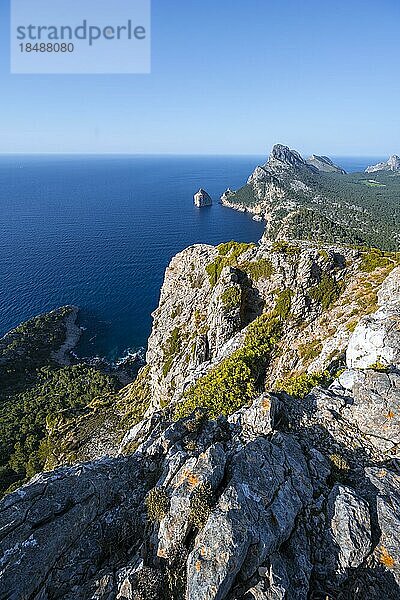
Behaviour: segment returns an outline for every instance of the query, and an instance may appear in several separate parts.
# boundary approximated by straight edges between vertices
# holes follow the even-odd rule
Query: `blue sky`
[[[274,142],[283,142],[301,151],[341,155],[388,155],[400,151],[400,78],[398,74],[400,0],[359,0],[341,1],[306,0],[152,0],[152,75],[9,75],[9,0],[0,1],[0,152],[90,152],[212,154],[266,154]]]

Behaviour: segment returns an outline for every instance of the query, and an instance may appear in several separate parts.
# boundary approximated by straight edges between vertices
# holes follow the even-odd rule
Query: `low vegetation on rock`
[[[327,372],[322,373],[314,373],[310,374],[306,373],[295,373],[289,377],[283,380],[277,381],[275,387],[275,391],[283,391],[292,396],[302,399],[309,394],[314,387],[322,385],[325,386],[330,383],[332,379]]]
[[[256,397],[265,366],[281,334],[281,321],[273,314],[263,314],[249,325],[243,346],[213,369],[185,393],[183,402],[178,405],[175,412],[175,418],[178,419],[188,415],[195,409],[200,407],[206,409],[210,418],[216,418],[220,415],[230,415],[244,405],[248,403]]]
[[[54,359],[55,354],[65,342],[68,334],[66,322],[73,317],[75,311],[74,307],[64,307],[58,310],[36,317],[13,330],[0,340],[0,376],[1,380],[0,399],[1,406],[0,425],[0,495],[8,489],[13,489],[44,468],[48,455],[47,430],[47,421],[60,411],[73,408],[82,408],[91,402],[95,397],[103,397],[116,390],[116,382],[113,378],[88,365],[62,366]]]

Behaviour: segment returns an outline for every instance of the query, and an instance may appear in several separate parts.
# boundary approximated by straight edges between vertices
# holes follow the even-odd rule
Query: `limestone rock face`
[[[384,282],[378,294],[379,310],[375,313],[361,319],[352,336],[347,351],[347,366],[351,369],[367,369],[374,365],[380,364],[384,367],[392,365],[396,368],[400,368],[400,270],[397,266],[391,273]]]
[[[285,167],[289,166],[297,167],[306,165],[306,163],[299,153],[297,151],[293,150],[288,147],[281,144],[277,144],[273,146],[273,147],[269,157],[267,165],[271,168],[276,167],[287,168]]]
[[[400,157],[396,155],[392,155],[387,162],[383,162],[372,166],[367,167],[365,171],[367,173],[372,173],[382,171],[391,171],[396,172],[400,171]]]
[[[395,305],[400,303],[400,267],[395,267],[383,282],[379,289],[378,294],[378,302],[379,306]]]
[[[376,364],[380,363],[385,366],[392,364],[398,367],[400,364],[400,305],[396,308],[389,309],[383,308],[373,315],[363,319],[356,328],[350,342],[347,352],[347,364],[349,368],[353,368],[366,369]]]
[[[331,522],[332,539],[339,549],[339,567],[345,573],[347,568],[357,568],[365,559],[369,554],[372,548],[370,515],[368,505],[363,499],[358,497],[352,489],[337,484],[332,490],[328,499],[329,511]]]
[[[346,171],[340,167],[334,164],[332,160],[325,156],[318,156],[313,154],[306,162],[310,165],[316,168],[321,172],[334,173],[346,174]]]
[[[268,557],[279,549],[282,544],[289,538],[301,509],[309,502],[312,496],[312,487],[307,476],[307,466],[300,449],[290,437],[278,436],[269,440],[258,438],[234,457],[231,467],[231,477],[205,527],[196,540],[195,546],[188,559],[186,599],[191,600],[202,600],[226,597],[237,574],[241,571],[243,579],[251,578]]]
[[[206,206],[211,206],[212,204],[212,199],[208,193],[205,190],[201,189],[194,195],[194,204],[198,207],[200,208]]]
[[[397,267],[384,282],[378,295],[378,301],[380,305],[380,309],[372,315],[364,317],[357,326],[351,338],[347,352],[347,366],[351,368],[366,369],[378,363],[385,367],[391,365],[400,368],[400,271]]]
[[[266,383],[270,385],[294,372],[321,372],[329,368],[345,351],[355,325],[369,309],[361,303],[363,291],[379,290],[392,265],[375,273],[367,274],[359,269],[360,255],[359,251],[332,246],[317,246],[310,243],[298,242],[278,244],[264,241],[259,246],[234,244],[229,251],[222,247],[198,245],[188,248],[174,257],[166,271],[158,308],[153,314],[153,328],[149,339],[146,360],[149,370],[151,397],[149,412],[180,401],[184,391],[242,345],[249,325],[262,313],[274,311],[282,292],[285,306],[280,307],[288,316],[284,321],[280,352],[273,356],[266,373]],[[324,285],[332,286],[333,299],[325,309],[315,295],[321,294]],[[386,295],[394,295],[397,278],[393,276],[390,291],[388,283]]]
[[[242,329],[246,321],[243,306],[251,303],[250,285],[244,274],[234,268],[227,267],[221,271],[218,281],[212,286],[206,269],[218,256],[218,250],[212,246],[197,245],[187,249],[175,257],[167,269],[158,308],[153,314],[153,328],[149,339],[146,360],[150,368],[150,374],[152,393],[152,408],[171,403],[175,395],[179,395],[187,377],[201,365],[207,364],[219,354],[227,342]],[[224,301],[226,292],[228,300]]]
[[[85,587],[82,583],[82,575],[87,578],[90,572],[99,568],[105,553],[118,548],[118,541],[144,530],[143,504],[144,497],[150,486],[144,475],[149,468],[135,457],[117,460],[103,460],[98,462],[60,470],[38,476],[29,484],[3,500],[0,512],[2,558],[0,576],[0,597],[27,598],[39,598],[41,593],[55,597],[85,598]]]
[[[398,473],[389,470],[372,467],[367,470],[367,476],[378,491],[377,498],[377,515],[379,524],[381,531],[380,543],[376,546],[375,551],[380,563],[386,567],[391,573],[398,587],[400,587],[400,522],[399,518],[400,504],[400,477]]]

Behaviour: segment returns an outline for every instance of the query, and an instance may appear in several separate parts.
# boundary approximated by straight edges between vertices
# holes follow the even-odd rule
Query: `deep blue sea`
[[[0,156],[0,335],[28,318],[65,304],[75,304],[81,308],[80,323],[86,328],[78,350],[80,356],[102,356],[114,360],[145,345],[151,328],[151,312],[156,308],[165,269],[173,255],[194,243],[216,244],[233,239],[240,241],[257,241],[262,235],[263,225],[252,220],[250,216],[222,207],[217,201],[226,187],[237,188],[244,184],[255,166],[265,161],[265,157],[249,156],[244,157],[70,156],[10,156]],[[336,161],[349,171],[358,171],[375,162],[377,158],[340,158]],[[197,210],[193,204],[193,195],[202,186],[214,198],[214,206]]]

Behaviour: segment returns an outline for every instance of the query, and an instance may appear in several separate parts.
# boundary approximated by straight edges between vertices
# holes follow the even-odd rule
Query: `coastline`
[[[64,324],[66,331],[66,337],[64,342],[60,348],[53,353],[53,359],[61,366],[68,366],[72,363],[70,353],[77,345],[83,332],[81,328],[76,323],[79,311],[79,308],[75,306],[68,306],[71,310],[69,314],[65,318]]]

